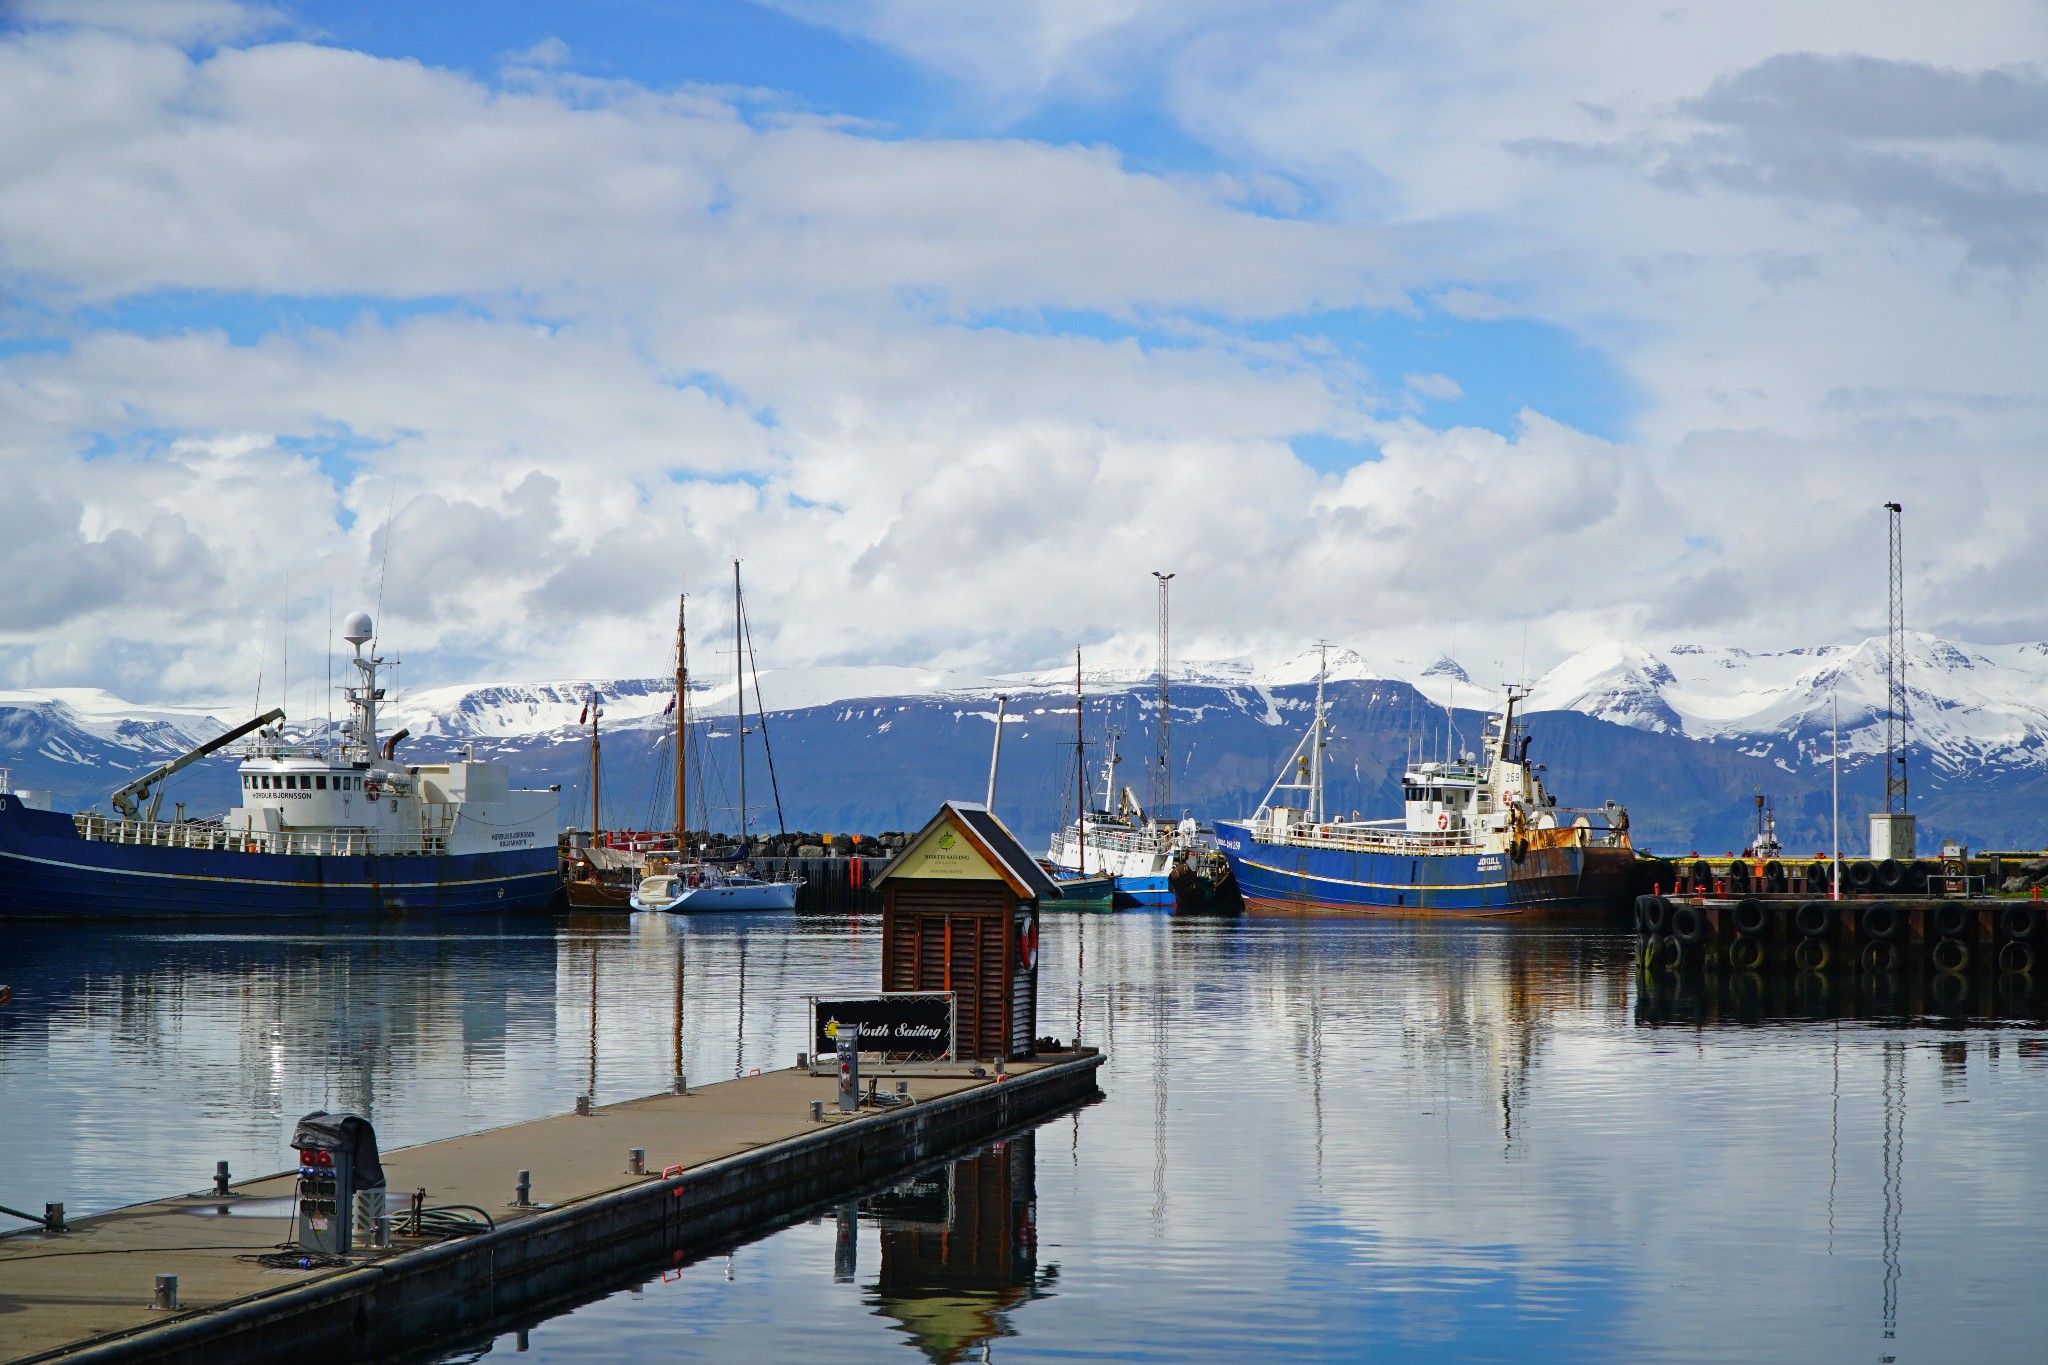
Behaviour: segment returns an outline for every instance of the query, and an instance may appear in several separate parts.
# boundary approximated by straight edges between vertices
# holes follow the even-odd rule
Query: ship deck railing
[[[126,819],[87,813],[73,816],[80,838],[103,843],[210,851],[261,853],[312,856],[438,856],[447,854],[447,840],[444,834],[416,834],[367,831],[269,831],[234,829],[221,824]]]
[[[1381,852],[1405,854],[1474,854],[1502,851],[1499,846],[1490,846],[1471,830],[1421,831],[1386,827],[1380,822],[1336,822],[1320,824],[1302,823],[1288,826],[1278,841],[1291,846],[1327,848],[1340,851]],[[1532,847],[1628,847],[1626,832],[1612,827],[1562,824],[1555,827],[1530,830],[1524,836]]]

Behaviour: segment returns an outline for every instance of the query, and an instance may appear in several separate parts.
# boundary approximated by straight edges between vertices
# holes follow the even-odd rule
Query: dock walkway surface
[[[1097,1096],[1098,1052],[1083,1050],[1009,1064],[1008,1076],[974,1077],[965,1063],[885,1072],[883,1090],[907,1077],[913,1104],[840,1116],[835,1111],[837,1077],[789,1069],[527,1122],[383,1153],[394,1221],[421,1186],[428,1206],[475,1205],[490,1212],[495,1230],[441,1241],[399,1238],[391,1251],[358,1251],[344,1268],[268,1269],[252,1260],[290,1240],[294,1171],[238,1183],[227,1200],[210,1194],[172,1197],[74,1221],[62,1235],[34,1231],[0,1237],[0,1365],[45,1361],[189,1361],[225,1365],[308,1352],[323,1360],[369,1359],[406,1353],[565,1301],[607,1274],[715,1248],[778,1219]],[[178,1276],[179,1309],[150,1307],[158,1274]],[[521,1170],[530,1171],[533,1208],[510,1207]],[[631,1148],[645,1149],[646,1176],[626,1173]],[[825,1121],[810,1119],[812,1101],[825,1104]]]

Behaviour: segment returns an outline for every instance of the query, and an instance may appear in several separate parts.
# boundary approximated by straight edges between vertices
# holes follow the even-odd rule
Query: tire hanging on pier
[[[1831,906],[1828,902],[1808,901],[1800,905],[1794,913],[1794,928],[1808,940],[1822,940],[1830,933],[1833,918]]]
[[[1931,917],[1933,928],[1938,936],[1945,939],[1959,940],[1966,937],[1970,925],[1971,913],[1965,906],[1951,901],[1935,905]]]
[[[1696,946],[1704,937],[1706,926],[1704,914],[1699,908],[1688,904],[1679,904],[1671,908],[1669,918],[1672,937],[1685,947]]]
[[[1893,904],[1880,902],[1863,908],[1859,917],[1859,930],[1862,937],[1872,942],[1890,942],[1898,937],[1903,921],[1899,907]]]
[[[1968,944],[1958,937],[1945,937],[1936,943],[1931,954],[1933,964],[1937,971],[1959,973],[1967,969],[1971,956]]]
[[[1762,935],[1766,931],[1769,921],[1768,911],[1762,902],[1754,898],[1744,898],[1733,907],[1730,917],[1731,926],[1738,935],[1753,937]]]
[[[2039,913],[2031,901],[2006,906],[2000,916],[2000,929],[2007,939],[2023,942],[2031,941],[2037,934],[2039,927]]]

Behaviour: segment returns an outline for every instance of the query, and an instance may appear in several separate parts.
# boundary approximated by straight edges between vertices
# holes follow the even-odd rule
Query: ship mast
[[[683,701],[690,687],[690,650],[687,643],[690,637],[684,628],[684,610],[690,601],[683,593],[676,593],[676,853],[681,853],[690,825],[690,807],[688,803],[690,758],[684,749],[684,740],[688,735],[684,718],[689,706]]]
[[[593,845],[600,828],[600,745],[599,724],[601,716],[601,694],[593,688],[588,702],[591,720],[590,770],[591,816],[591,830]]]
[[[741,605],[740,560],[733,560],[736,699],[737,703],[738,749],[739,841],[743,852],[746,846],[748,817],[745,776],[744,646]]]
[[[1311,759],[1312,770],[1311,785],[1311,821],[1320,824],[1324,819],[1323,757],[1326,742],[1324,731],[1324,697],[1327,668],[1327,642],[1319,640],[1319,669],[1315,702],[1314,738]]]
[[[1076,654],[1076,795],[1077,804],[1076,835],[1079,847],[1077,855],[1077,870],[1085,876],[1086,868],[1086,798],[1087,786],[1085,775],[1081,650],[1077,647]]]

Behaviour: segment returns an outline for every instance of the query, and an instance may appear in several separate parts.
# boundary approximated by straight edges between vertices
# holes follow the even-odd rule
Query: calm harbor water
[[[1135,915],[1046,917],[1039,1029],[1107,1048],[1103,1101],[840,1213],[770,1231],[725,1255],[594,1290],[590,1303],[494,1338],[448,1346],[441,1359],[521,1353],[546,1361],[1467,1359],[1981,1361],[2040,1359],[2048,1306],[2035,1289],[2048,1191],[2048,1026],[1828,1018],[1831,1001],[1767,990],[1741,999],[1667,982],[1643,996],[1626,936],[1608,931],[1385,923],[1191,922]],[[358,1108],[392,1147],[565,1110],[586,1090],[604,1102],[788,1063],[805,1044],[804,993],[871,989],[878,974],[878,920],[618,916],[423,927],[249,925],[185,934],[140,927],[9,926],[0,971],[17,995],[0,1013],[0,1203],[31,1209],[61,1198],[74,1215],[206,1184],[219,1157],[241,1177],[281,1169],[291,1120],[312,1108]]]

